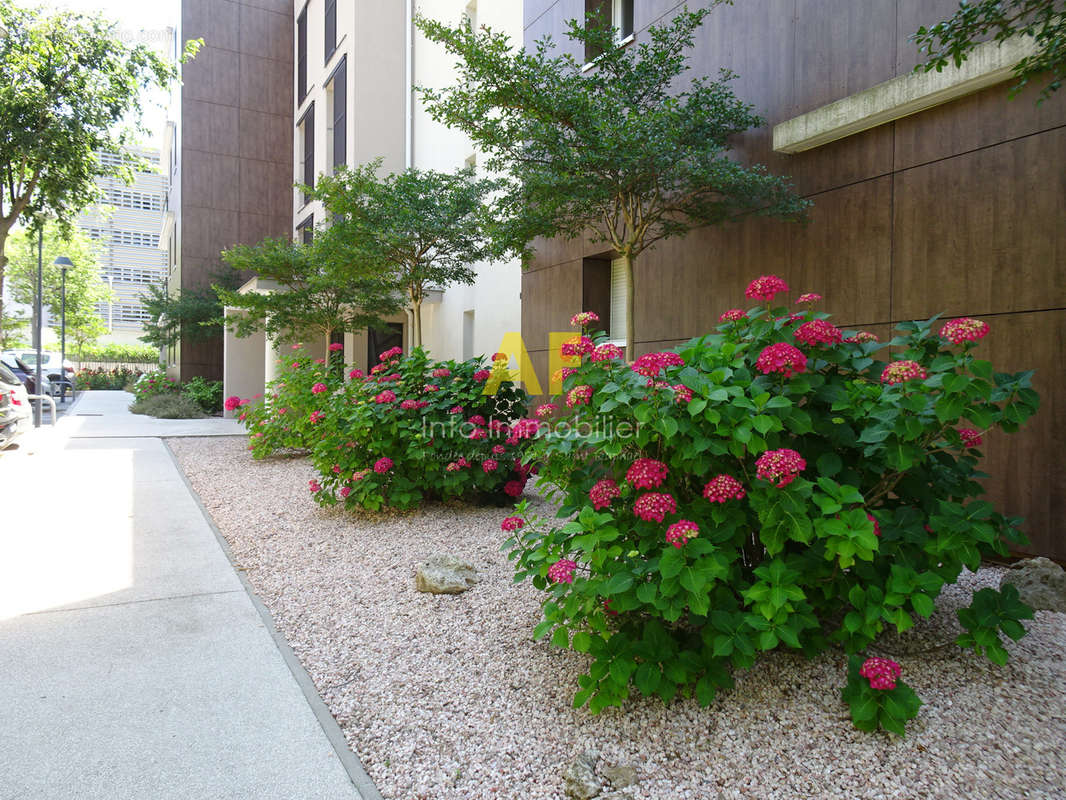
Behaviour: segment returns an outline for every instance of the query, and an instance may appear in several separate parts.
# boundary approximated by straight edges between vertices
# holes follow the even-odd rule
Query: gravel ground
[[[314,471],[302,458],[253,462],[241,437],[169,440],[170,445],[253,585],[303,664],[383,795],[390,800],[563,798],[563,771],[581,752],[596,752],[600,771],[619,765],[636,767],[637,783],[623,790],[606,787],[600,797],[648,800],[750,798],[1066,798],[1066,615],[1038,611],[1023,641],[1010,645],[1011,659],[1003,669],[955,647],[935,647],[954,636],[954,608],[976,588],[998,584],[998,569],[969,573],[942,597],[933,620],[895,649],[928,651],[903,657],[904,678],[926,703],[905,738],[854,731],[838,693],[846,672],[843,654],[833,651],[813,660],[778,652],[737,676],[737,687],[704,710],[691,700],[670,705],[638,698],[596,716],[570,706],[585,657],[531,641],[531,631],[540,618],[537,593],[528,584],[516,585],[501,547],[503,511],[438,506],[405,515],[358,515],[316,507],[305,488]],[[414,591],[413,568],[431,552],[449,552],[474,562],[485,580],[460,596],[434,596]]]

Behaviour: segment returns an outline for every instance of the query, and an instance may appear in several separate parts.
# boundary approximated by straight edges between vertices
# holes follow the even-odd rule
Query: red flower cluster
[[[503,488],[504,492],[509,496],[513,498],[519,497],[523,492],[525,485],[525,481],[515,480],[511,480],[506,483]]]
[[[735,322],[746,318],[746,312],[740,309],[729,309],[721,314],[718,319],[719,322]]]
[[[555,371],[552,376],[552,381],[556,383],[561,383],[568,377],[576,372],[576,368],[570,367],[563,367],[560,369]]]
[[[574,327],[586,327],[593,323],[601,321],[599,317],[595,312],[587,311],[583,311],[572,316],[570,320],[570,325]]]
[[[391,390],[385,390],[374,396],[375,403],[379,404],[390,403],[396,401],[396,394]]]
[[[677,404],[687,404],[691,402],[693,397],[692,389],[682,384],[676,384],[671,386],[674,392],[674,399]]]
[[[767,346],[762,351],[756,360],[756,368],[764,374],[780,374],[787,378],[805,371],[807,362],[806,356],[796,347],[787,343],[782,342]]]
[[[989,326],[986,322],[970,318],[961,318],[948,321],[943,325],[940,331],[940,336],[949,340],[956,345],[966,341],[977,341],[987,335],[989,331]]]
[[[383,362],[397,356],[401,356],[403,353],[402,347],[394,347],[379,354],[379,360]]]
[[[724,503],[732,499],[743,499],[746,495],[744,488],[740,482],[728,474],[720,474],[706,484],[703,491],[703,496],[711,502]]]
[[[816,293],[804,293],[796,300],[796,304],[812,304],[823,299],[821,295]]]
[[[957,431],[965,448],[975,448],[979,447],[983,444],[983,440],[978,430],[970,428],[959,428]]]
[[[600,510],[609,506],[614,499],[619,497],[621,492],[616,482],[608,477],[597,482],[592,488],[588,494],[595,510]]]
[[[442,378],[449,377],[451,373],[450,369],[446,368],[437,368],[432,371],[431,375],[435,378]]]
[[[331,343],[327,349],[331,352],[338,352],[344,350],[344,345],[340,343]]]
[[[224,403],[224,408],[228,411],[234,411],[242,405],[242,399],[238,396],[234,395],[226,399]]]
[[[879,342],[879,338],[873,333],[865,331],[859,331],[851,337],[846,338],[842,341],[850,343],[860,343]]]
[[[573,574],[577,567],[576,562],[564,558],[559,560],[550,566],[548,572],[548,577],[551,582],[573,584]]]
[[[799,453],[792,449],[784,448],[763,453],[756,461],[757,478],[776,484],[777,488],[782,488],[792,482],[806,466],[806,462]]]
[[[501,529],[506,532],[516,532],[524,526],[524,521],[521,517],[511,516],[504,519],[501,523]]]
[[[516,442],[519,440],[532,438],[536,435],[540,428],[541,424],[538,420],[530,418],[522,418],[515,421],[511,428],[511,437]]]
[[[679,354],[668,352],[657,352],[646,354],[636,359],[632,367],[636,373],[649,377],[657,377],[666,367],[683,366],[685,362]]]
[[[566,403],[567,407],[572,409],[580,405],[584,405],[589,403],[593,393],[593,388],[589,385],[579,385],[568,392],[566,398]]]
[[[488,458],[490,459],[485,459],[482,463],[482,467],[483,471],[487,474],[495,471],[498,467],[498,462],[494,459]]]
[[[634,489],[653,488],[660,487],[668,474],[668,466],[662,462],[649,458],[638,458],[631,464],[626,473],[625,479]]]
[[[777,293],[788,292],[789,288],[786,282],[778,276],[768,275],[757,278],[751,282],[745,291],[745,296],[750,299],[771,302]]]
[[[888,364],[885,368],[880,379],[883,384],[894,385],[915,379],[924,380],[927,376],[926,370],[919,364],[912,360],[900,360]]]
[[[433,393],[439,391],[439,386],[435,384],[428,384],[428,383],[423,386],[422,392],[427,393]]]
[[[376,461],[373,467],[374,473],[383,474],[392,469],[394,463],[393,460],[387,457],[382,457]]]
[[[351,488],[347,486],[343,486],[340,490],[339,493],[342,498],[347,498],[351,492]]]
[[[327,391],[328,387],[323,383],[319,382],[312,385],[311,392],[314,394],[322,393]]]
[[[356,379],[360,379],[364,377],[364,373],[358,369],[352,369],[348,374],[349,379],[355,380]]]
[[[871,688],[881,690],[890,690],[896,688],[896,681],[901,675],[901,667],[898,663],[888,659],[873,657],[867,659],[860,668],[860,675],[869,680]]]
[[[697,524],[691,521],[682,519],[674,523],[668,527],[666,535],[666,541],[674,545],[675,548],[681,548],[689,539],[698,537],[699,532],[699,528]]]
[[[881,534],[878,520],[871,514],[867,513],[868,519],[873,523],[875,536],[880,537]]]
[[[578,357],[591,354],[595,348],[593,341],[585,336],[576,336],[561,345],[561,355],[564,357]]]
[[[591,362],[601,362],[616,359],[621,359],[624,355],[624,351],[616,345],[609,343],[605,343],[595,348],[591,355]]]
[[[313,494],[321,491],[323,487],[314,479],[309,480],[309,491]]]
[[[309,422],[314,425],[326,416],[325,412],[319,411],[313,411],[309,416]]]
[[[636,500],[634,507],[634,514],[639,518],[646,521],[662,522],[667,514],[675,513],[677,509],[676,500],[669,493],[646,493]]]
[[[534,412],[539,417],[548,417],[558,409],[557,405],[553,403],[547,403],[539,405]]]
[[[474,372],[473,374],[473,378],[475,381],[482,382],[488,380],[492,373],[488,370],[482,369]]]
[[[827,345],[834,345],[840,343],[843,338],[842,331],[824,319],[816,319],[806,322],[794,331],[793,335],[797,340],[810,346]]]

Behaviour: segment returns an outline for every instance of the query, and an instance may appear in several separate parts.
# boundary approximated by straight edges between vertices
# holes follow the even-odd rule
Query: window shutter
[[[610,302],[610,337],[613,342],[625,342],[626,336],[627,296],[628,282],[625,269],[625,259],[614,259],[611,263]]]
[[[314,104],[312,103],[305,114],[303,126],[304,147],[303,174],[303,181],[308,187],[313,188],[315,179],[314,164]],[[305,205],[311,198],[305,192],[304,199]]]
[[[346,56],[335,71],[332,83],[333,87],[333,143],[332,164],[335,168],[347,164],[346,151],[346,102],[347,98],[346,81]]]
[[[327,60],[333,53],[336,49],[336,28],[337,24],[336,19],[336,0],[326,0],[325,9],[325,35],[324,50]]]
[[[297,21],[297,102],[301,103],[307,94],[307,10],[305,6]]]

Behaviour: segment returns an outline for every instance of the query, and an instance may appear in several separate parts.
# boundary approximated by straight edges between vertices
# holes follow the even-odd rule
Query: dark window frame
[[[308,4],[306,4],[296,19],[297,32],[296,30],[297,50],[296,66],[297,74],[297,96],[298,106],[307,97],[308,89],[308,61],[307,16]]]
[[[325,85],[332,86],[333,105],[331,122],[333,131],[332,153],[330,155],[332,160],[331,165],[334,171],[339,166],[347,166],[347,55],[344,55],[327,80]]]
[[[325,57],[324,64],[328,63],[330,59],[337,49],[337,0],[325,0],[324,25],[324,47]]]
[[[624,45],[636,34],[634,23],[634,0],[585,0],[584,6],[585,14],[585,25],[588,26],[590,14],[602,24],[614,27],[615,15],[615,3],[622,3],[621,24],[617,29],[618,35],[616,46]],[[602,53],[595,52],[591,47],[586,46],[585,53],[585,64],[593,64]]]
[[[308,245],[312,243],[314,236],[314,217],[312,213],[296,226],[296,230],[298,234],[298,241],[303,244]]]
[[[305,184],[309,189],[313,189],[315,184],[314,161],[315,157],[314,134],[314,111],[315,105],[312,101],[296,125],[302,129],[303,145],[301,183]],[[305,205],[311,201],[309,192],[303,192],[303,204]]]

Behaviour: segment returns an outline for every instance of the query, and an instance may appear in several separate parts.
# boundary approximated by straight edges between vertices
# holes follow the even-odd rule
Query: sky
[[[176,27],[180,16],[180,0],[16,0],[16,4],[27,7],[46,7],[67,9],[88,14],[98,13],[117,22],[119,35],[130,43],[143,43],[160,48],[160,54],[170,55],[171,41],[166,29]],[[142,98],[142,122],[150,130],[144,143],[161,148],[167,115],[165,107],[169,99],[167,93],[157,90]]]

